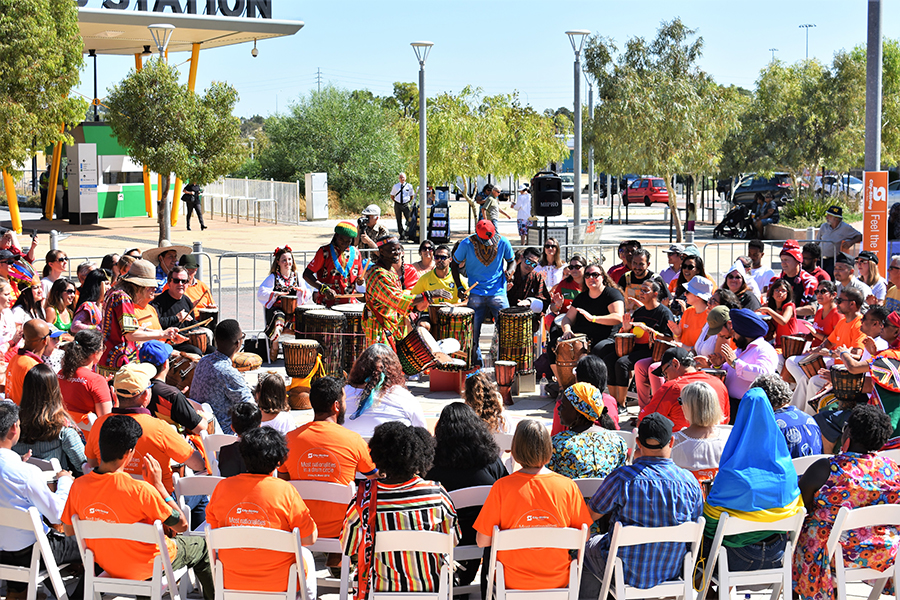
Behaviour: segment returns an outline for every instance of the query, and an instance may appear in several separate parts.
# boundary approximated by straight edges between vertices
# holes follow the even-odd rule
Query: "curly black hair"
[[[369,442],[370,455],[378,470],[388,477],[408,480],[418,475],[422,476],[429,471],[434,461],[435,447],[434,440],[426,430],[406,425],[400,422],[393,421],[377,425]]]
[[[592,354],[588,354],[581,357],[576,364],[575,371],[576,381],[588,383],[594,386],[602,392],[606,391],[608,378],[608,372],[605,362],[600,358]]]
[[[500,449],[490,432],[487,425],[471,407],[462,402],[454,402],[444,408],[435,426],[435,439],[434,466],[451,469],[478,470],[494,462],[500,454]]]
[[[880,450],[891,436],[893,431],[890,417],[882,410],[872,405],[859,405],[854,408],[846,423],[850,440],[854,443],[863,447],[866,452],[874,452]]]
[[[242,436],[238,447],[247,469],[248,473],[264,475],[269,474],[284,463],[288,455],[288,448],[284,436],[278,431],[270,427],[258,427],[245,432]]]

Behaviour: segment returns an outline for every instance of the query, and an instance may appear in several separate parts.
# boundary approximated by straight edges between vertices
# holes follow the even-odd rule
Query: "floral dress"
[[[832,600],[836,597],[833,567],[825,554],[827,541],[840,507],[856,508],[881,504],[900,504],[900,471],[892,459],[872,454],[863,454],[847,452],[830,458],[830,474],[825,484],[814,496],[815,505],[810,507],[794,553],[793,576],[796,592],[802,600]],[[882,571],[892,564],[900,543],[900,531],[895,527],[879,527],[856,529],[844,534],[841,541],[845,563],[858,567],[867,567]],[[890,595],[890,584],[883,592]]]
[[[552,437],[553,453],[548,469],[572,479],[583,478],[603,478],[616,468],[626,463],[627,447],[622,437],[614,433],[590,429],[580,434],[570,430],[559,432]]]

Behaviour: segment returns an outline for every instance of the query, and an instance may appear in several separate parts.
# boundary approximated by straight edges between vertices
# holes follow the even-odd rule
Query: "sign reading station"
[[[212,17],[218,14],[229,17],[238,17],[272,19],[272,0],[106,0],[102,0],[101,7],[105,9],[120,10],[126,10],[133,6],[136,11],[163,13],[167,9],[174,14],[205,14]],[[87,7],[89,0],[75,0],[79,8]]]

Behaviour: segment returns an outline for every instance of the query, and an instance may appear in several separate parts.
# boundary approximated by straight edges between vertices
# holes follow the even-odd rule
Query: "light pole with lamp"
[[[592,144],[588,150],[588,173],[589,177],[588,188],[588,219],[593,221],[594,215],[593,195],[594,193],[594,181],[595,177],[594,170],[594,150]],[[588,112],[590,117],[593,118],[593,81],[591,76],[587,74],[586,79],[589,87],[588,100]]]
[[[163,178],[162,174],[158,174],[158,202],[161,221],[161,234],[162,239],[169,240],[171,235],[171,216],[168,198],[168,189],[163,190]],[[167,63],[166,54],[166,50],[176,26],[169,24],[150,24],[148,28],[160,54],[160,60]],[[165,178],[166,183],[168,183],[169,174]]]
[[[811,28],[815,28],[816,26],[815,24],[811,24],[807,23],[809,24],[803,24],[799,25],[799,28],[801,28],[805,29],[806,33],[806,60],[808,60],[808,41],[809,29]]]
[[[577,229],[581,224],[581,165],[582,151],[581,126],[582,122],[581,107],[581,52],[583,48],[585,37],[590,34],[590,30],[571,30],[566,32],[575,54],[574,69],[574,137],[573,162],[574,180],[573,200],[574,208],[574,225]]]
[[[769,50],[772,54],[772,62],[774,62],[775,58],[775,52],[779,51],[779,49],[775,48],[770,48]]]
[[[411,43],[420,66],[419,75],[419,154],[419,209],[418,213],[420,236],[420,243],[426,239],[427,228],[425,211],[427,200],[427,122],[425,88],[425,64],[434,42],[428,41],[418,41]],[[397,234],[402,237],[403,231]]]

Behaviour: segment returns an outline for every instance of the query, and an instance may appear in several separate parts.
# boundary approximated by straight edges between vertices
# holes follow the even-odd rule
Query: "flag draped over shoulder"
[[[757,522],[772,522],[795,515],[803,506],[797,483],[798,479],[784,436],[775,422],[773,409],[764,391],[759,388],[751,388],[744,396],[739,404],[737,417],[722,454],[719,469],[704,507],[706,522],[705,535],[713,538],[721,513],[726,512],[731,516]],[[727,546],[742,546],[755,543],[771,536],[769,531],[727,537],[723,542]]]

